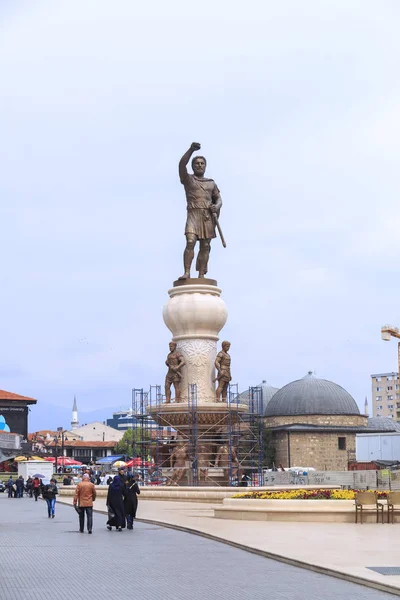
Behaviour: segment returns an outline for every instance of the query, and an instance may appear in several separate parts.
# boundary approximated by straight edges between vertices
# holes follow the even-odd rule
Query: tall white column
[[[228,316],[226,305],[221,297],[221,289],[213,285],[197,283],[174,287],[168,291],[170,298],[164,307],[163,312],[164,322],[171,332],[179,350],[185,359],[186,365],[182,370],[182,402],[188,402],[188,384],[197,384],[197,395],[198,403],[210,403],[215,402],[215,369],[214,365],[217,351],[218,334],[225,324]]]

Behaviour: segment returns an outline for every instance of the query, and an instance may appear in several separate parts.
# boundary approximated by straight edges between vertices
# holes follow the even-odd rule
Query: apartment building
[[[391,373],[371,374],[372,386],[372,416],[375,417],[380,416],[392,418],[400,422],[400,388],[399,375],[396,371]]]

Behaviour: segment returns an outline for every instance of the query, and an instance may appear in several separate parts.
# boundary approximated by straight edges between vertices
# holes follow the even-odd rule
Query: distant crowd
[[[93,503],[96,498],[96,490],[95,485],[108,485],[107,501],[108,519],[106,525],[110,532],[113,528],[120,533],[125,527],[132,531],[136,514],[140,489],[136,480],[136,476],[131,472],[125,473],[125,469],[121,468],[117,475],[97,473],[92,469],[84,469],[79,479],[70,474],[64,474],[63,485],[67,486],[77,483],[74,497],[73,504],[79,516],[79,532],[84,533],[85,517],[88,533],[91,534],[93,529]],[[54,477],[49,481],[42,478],[38,474],[33,477],[29,476],[25,482],[21,475],[14,481],[11,475],[5,486],[8,491],[8,498],[21,498],[25,495],[36,500],[41,496],[46,501],[48,518],[55,518],[55,508],[58,491],[57,481]]]

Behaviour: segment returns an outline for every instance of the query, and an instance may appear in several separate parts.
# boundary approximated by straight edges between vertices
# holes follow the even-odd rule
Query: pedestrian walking
[[[124,483],[125,483],[127,479],[127,476],[126,476],[124,467],[120,467],[118,471],[118,476],[119,474],[120,480]]]
[[[49,483],[43,487],[42,494],[43,498],[46,500],[48,511],[48,518],[55,518],[55,510],[56,496],[58,493],[58,489],[56,483],[56,479],[52,478]]]
[[[108,508],[108,514],[107,529],[111,531],[112,527],[115,526],[117,531],[121,531],[125,526],[125,517],[123,497],[124,484],[118,475],[113,478],[113,482],[109,485],[106,504]]]
[[[248,485],[249,480],[250,482],[250,477],[246,471],[242,476],[242,477],[239,484],[240,487],[247,487]]]
[[[35,498],[35,501],[37,501],[41,491],[41,486],[40,479],[37,477],[36,476],[33,480],[33,494]]]
[[[96,498],[96,490],[94,485],[90,480],[89,474],[85,473],[83,476],[82,481],[77,485],[73,501],[73,504],[79,515],[79,530],[82,534],[84,530],[85,513],[86,515],[88,533],[92,535],[93,523],[93,503]]]
[[[26,490],[30,498],[34,497],[33,496],[33,480],[31,476],[29,476],[26,482]]]
[[[16,484],[16,496],[17,498],[21,498],[23,497],[24,489],[24,480],[22,476],[19,476],[16,481],[15,486]]]
[[[8,498],[12,498],[13,494],[13,487],[14,485],[13,480],[11,475],[10,477],[6,485],[7,485],[8,493]]]
[[[125,514],[127,522],[127,529],[132,531],[133,527],[133,523],[135,519],[138,505],[138,499],[137,497],[140,493],[140,489],[137,483],[133,474],[130,474],[127,481],[125,485],[124,494],[124,506]]]

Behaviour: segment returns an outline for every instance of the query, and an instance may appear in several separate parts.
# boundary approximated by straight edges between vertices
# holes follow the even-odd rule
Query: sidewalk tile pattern
[[[45,503],[27,498],[10,499],[0,494],[0,530],[1,600],[108,600],[119,597],[147,600],[202,600],[206,599],[229,600],[313,600],[347,598],[354,600],[389,600],[394,597],[389,594],[271,560],[198,536],[158,526],[136,523],[133,531],[108,532],[105,527],[105,515],[95,514],[93,535],[79,534],[77,514],[70,506],[56,504],[56,519],[48,519]]]

